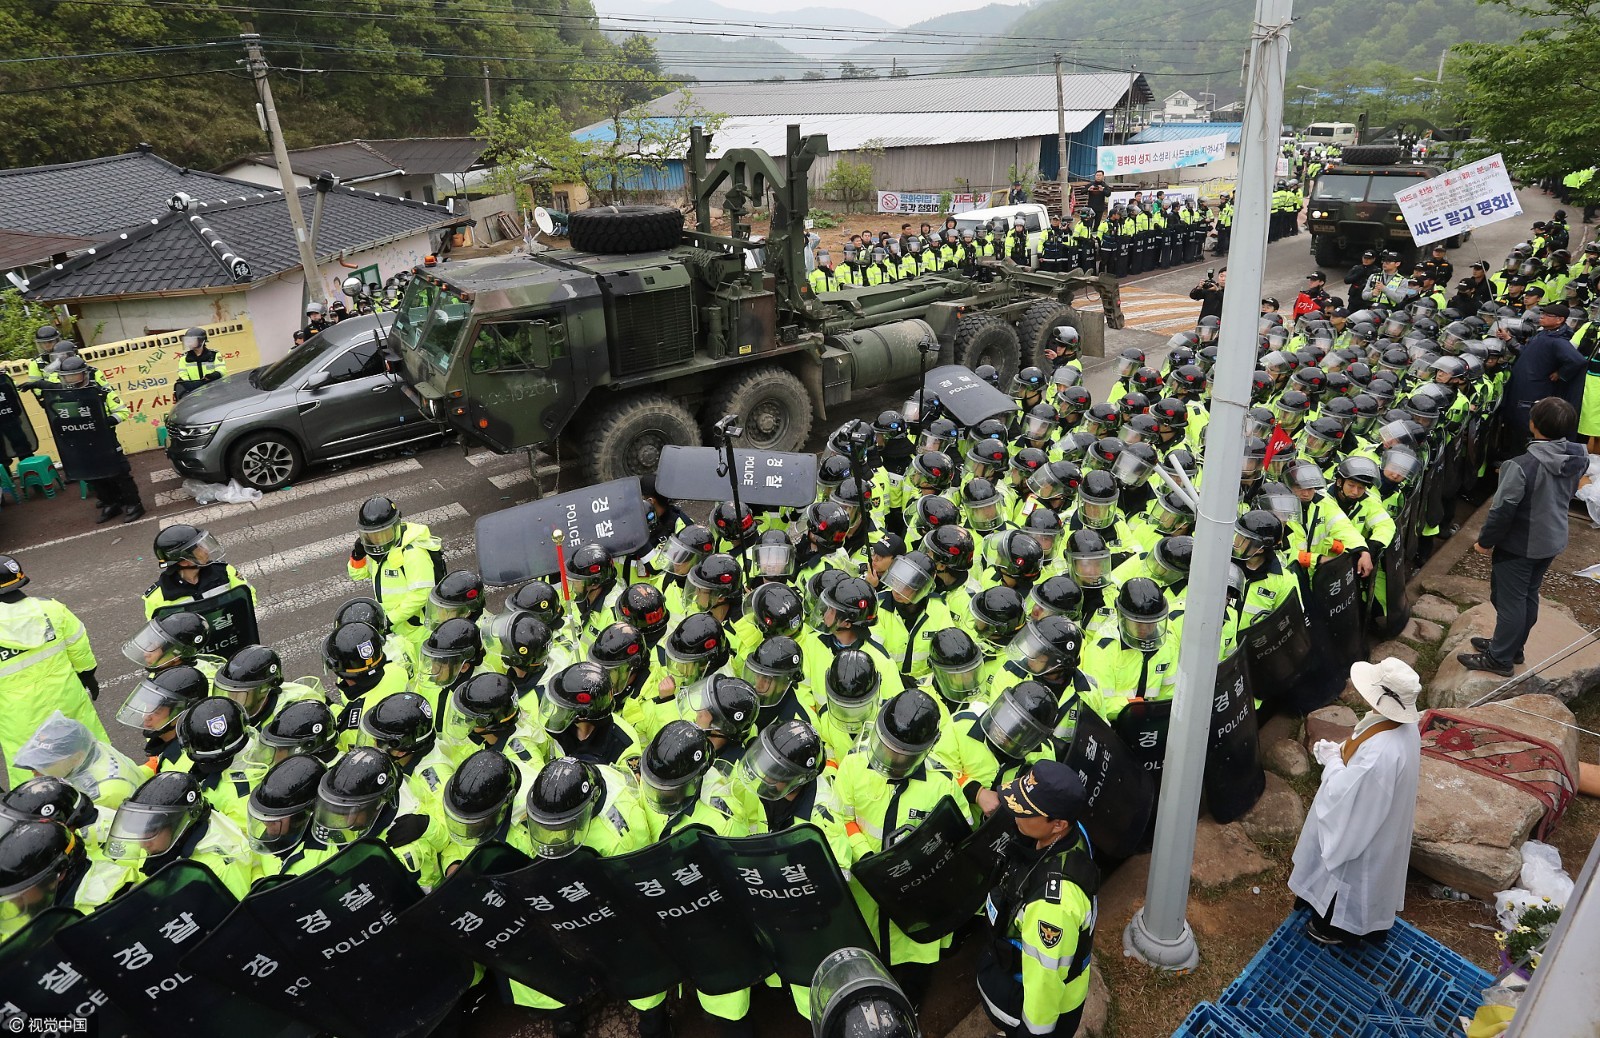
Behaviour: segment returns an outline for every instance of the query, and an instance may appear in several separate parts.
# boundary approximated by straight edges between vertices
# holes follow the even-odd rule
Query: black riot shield
[[[315,1035],[317,1028],[298,1024],[183,965],[183,958],[221,924],[238,902],[205,865],[180,859],[79,922],[56,933],[53,940],[71,956],[74,962],[144,1029],[152,1033],[209,1036]]]
[[[9,374],[0,370],[0,460],[23,458],[36,453],[38,445],[37,434],[24,407],[22,394]]]
[[[734,455],[741,504],[760,507],[803,507],[816,499],[817,458],[814,454],[736,449]],[[656,477],[656,488],[669,498],[693,501],[730,501],[730,476],[726,469],[725,452],[713,447],[689,447],[670,445],[662,447]]]
[[[1399,634],[1409,620],[1412,601],[1408,586],[1411,569],[1405,543],[1406,537],[1398,531],[1395,540],[1384,552],[1381,560],[1384,580],[1384,596],[1382,622],[1378,625],[1380,634],[1386,637],[1393,637]]]
[[[1356,554],[1346,553],[1320,563],[1312,577],[1307,605],[1312,654],[1305,669],[1297,698],[1307,712],[1335,701],[1343,687],[1351,662],[1367,659],[1365,623],[1361,607],[1361,582],[1355,571]]]
[[[598,981],[584,965],[567,956],[549,929],[534,922],[531,907],[498,889],[497,877],[533,865],[528,856],[499,842],[478,847],[439,887],[400,916],[402,933],[414,932],[465,959],[475,961],[567,1005],[578,1004],[599,988]]]
[[[649,529],[645,517],[639,478],[630,477],[519,505],[482,516],[476,521],[475,536],[480,573],[487,584],[502,587],[557,572],[560,565],[551,532],[561,530],[564,536],[563,550],[569,555],[581,545],[594,542],[608,549],[615,558],[631,554],[649,542]]]
[[[1488,421],[1483,415],[1475,413],[1469,417],[1464,430],[1464,449],[1465,467],[1459,493],[1477,503],[1479,493],[1484,490],[1484,480],[1478,475],[1484,464],[1488,440]]]
[[[1144,770],[1153,774],[1159,791],[1159,774],[1164,762],[1166,744],[1171,715],[1172,704],[1170,700],[1154,701],[1136,699],[1128,701],[1111,725],[1124,744]]]
[[[1154,812],[1156,789],[1154,773],[1147,771],[1114,730],[1094,711],[1080,706],[1071,742],[1061,757],[1062,762],[1077,772],[1086,789],[1088,810],[1082,822],[1098,858],[1124,859],[1137,852]]]
[[[112,423],[105,410],[105,391],[94,386],[71,388],[53,385],[41,390],[39,396],[55,445],[57,457],[64,477],[68,482],[106,478],[127,471],[128,463],[123,454]]]
[[[1211,816],[1221,825],[1243,816],[1251,809],[1264,791],[1265,777],[1259,760],[1257,722],[1244,652],[1237,650],[1218,664],[1204,777],[1204,791]]]
[[[1015,833],[1008,813],[996,811],[976,833],[962,811],[949,799],[942,800],[918,826],[888,849],[855,862],[851,874],[877,903],[881,911],[915,941],[926,943],[942,939],[974,916],[996,880],[1003,863],[1004,852]]]
[[[669,949],[648,922],[602,868],[599,856],[585,847],[561,858],[540,858],[526,868],[497,875],[495,882],[502,893],[525,904],[534,920],[549,931],[562,950],[600,980],[610,996],[629,999],[644,998],[665,991],[684,979],[687,955],[680,949]]]
[[[616,888],[626,893],[639,917],[651,919],[667,948],[693,949],[693,954],[682,956],[685,972],[698,991],[713,995],[730,993],[760,983],[773,968],[732,888],[716,867],[715,853],[701,842],[709,830],[692,826],[638,851],[599,862],[602,871]]]
[[[249,587],[241,585],[223,590],[209,598],[157,607],[152,618],[159,618],[180,612],[192,612],[201,616],[208,622],[210,634],[202,651],[231,659],[237,651],[247,645],[260,643],[253,599]]]
[[[1307,698],[1299,686],[1310,651],[1310,637],[1303,605],[1297,595],[1279,605],[1272,613],[1254,623],[1244,631],[1242,639],[1252,690],[1270,709],[1302,713],[1298,705]]]
[[[108,992],[86,975],[85,969],[52,940],[53,936],[83,918],[72,908],[58,907],[45,910],[22,929],[0,943],[0,1032],[7,1034],[46,1033],[47,1022],[67,1021],[86,1020],[88,1032],[103,1038],[144,1038],[145,1033],[120,1009],[110,1002]]]
[[[814,825],[803,824],[782,831],[741,838],[703,837],[702,844],[710,851],[727,887],[733,891],[776,973],[785,983],[808,986],[820,961],[840,947],[874,948],[875,944],[824,836]]]
[[[944,365],[927,372],[925,386],[928,393],[938,397],[942,407],[960,424],[971,427],[988,418],[1013,413],[1016,409],[1016,401],[978,376],[970,369],[961,365]]]
[[[1466,438],[1464,429],[1459,429],[1446,439],[1446,444],[1436,464],[1441,488],[1440,492],[1442,513],[1438,523],[1441,527],[1441,536],[1451,524],[1455,501],[1460,493],[1466,460]]]
[[[184,957],[185,967],[223,981],[243,994],[341,1038],[420,1038],[434,1029],[471,984],[471,969],[436,944],[411,939],[395,926],[399,916],[423,897],[416,881],[386,846],[369,838],[351,845],[308,873],[262,891],[253,891],[212,935]]]

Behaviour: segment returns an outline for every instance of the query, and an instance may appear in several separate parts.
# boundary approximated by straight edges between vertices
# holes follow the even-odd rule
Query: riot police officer
[[[162,528],[154,540],[153,551],[161,570],[159,578],[144,594],[143,603],[147,619],[185,609],[210,613],[212,626],[216,627],[215,617],[225,613],[230,619],[226,640],[229,645],[236,646],[255,642],[259,636],[255,614],[256,592],[225,558],[225,550],[209,531],[187,524],[177,524]]]
[[[24,928],[33,918],[56,905],[72,906],[89,862],[84,840],[58,821],[29,820],[15,824],[0,833],[0,945]]]
[[[190,393],[207,383],[221,380],[227,373],[226,360],[210,346],[208,333],[201,327],[191,327],[183,335],[184,351],[180,358],[178,372],[174,385],[174,402],[181,400]]]
[[[61,360],[57,384],[46,384],[39,396],[56,440],[66,478],[75,480],[75,470],[105,474],[83,477],[100,502],[96,522],[102,524],[120,514],[124,524],[134,522],[146,512],[129,464],[115,435],[115,427],[132,414],[114,391],[96,382],[86,362],[74,353]]]
[[[382,606],[396,632],[415,645],[427,636],[422,615],[430,593],[443,574],[441,545],[425,525],[403,521],[400,508],[387,496],[377,495],[364,502],[358,512],[358,534],[352,549],[347,571],[351,580],[371,583],[372,595]]]

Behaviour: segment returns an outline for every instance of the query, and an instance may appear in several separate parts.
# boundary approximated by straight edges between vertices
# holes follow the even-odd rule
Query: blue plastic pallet
[[[1178,1030],[1173,1033],[1172,1038],[1260,1038],[1259,1033],[1229,1011],[1209,1002],[1203,1002],[1195,1006]]]
[[[1262,1038],[1305,1038],[1337,1035],[1341,1038],[1445,1038],[1459,1033],[1458,1016],[1471,1016],[1481,1002],[1481,990],[1493,981],[1487,972],[1400,920],[1385,942],[1350,948],[1326,948],[1312,942],[1301,932],[1310,914],[1303,910],[1293,913],[1268,940],[1243,972],[1222,994],[1218,1005],[1256,1030]]]

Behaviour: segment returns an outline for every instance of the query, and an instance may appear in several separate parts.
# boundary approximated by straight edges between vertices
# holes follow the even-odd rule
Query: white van
[[[1016,217],[1022,216],[1027,231],[1030,251],[1036,256],[1041,249],[1045,233],[1049,226],[1049,215],[1045,206],[1037,203],[1022,204],[970,210],[953,215],[959,233],[970,229],[975,231],[979,226],[987,226],[993,219],[1000,218],[1008,232],[1011,228]]]
[[[1340,147],[1355,145],[1357,141],[1357,128],[1355,124],[1336,122],[1321,122],[1308,125],[1304,132],[1304,144],[1309,145],[1336,145]]]

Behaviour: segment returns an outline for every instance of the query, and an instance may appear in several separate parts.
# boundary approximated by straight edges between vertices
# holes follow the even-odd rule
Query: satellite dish
[[[536,207],[533,211],[533,217],[536,225],[543,234],[549,235],[554,233],[555,227],[554,221],[547,210],[542,207]]]

